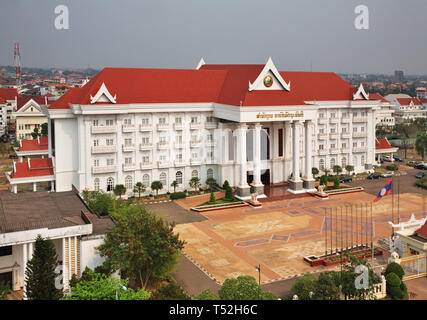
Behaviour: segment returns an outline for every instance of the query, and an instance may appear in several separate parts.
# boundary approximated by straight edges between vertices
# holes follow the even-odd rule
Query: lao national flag
[[[376,200],[375,198],[374,202],[378,201],[383,197],[391,193],[392,193],[392,178],[389,179],[389,180],[384,186],[378,194]]]

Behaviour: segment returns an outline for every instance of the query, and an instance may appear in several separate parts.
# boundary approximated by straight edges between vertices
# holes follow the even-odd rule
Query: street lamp
[[[259,276],[259,285],[261,285],[261,268],[260,263],[258,267],[256,267],[257,272],[258,270]]]

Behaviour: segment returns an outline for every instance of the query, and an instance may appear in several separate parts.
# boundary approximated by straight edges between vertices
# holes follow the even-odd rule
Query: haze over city
[[[425,38],[425,15],[427,3],[423,1],[376,0],[320,1],[316,0],[284,1],[273,0],[261,1],[233,0],[202,1],[192,0],[179,1],[165,0],[157,1],[63,0],[31,1],[25,0],[9,1],[0,3],[0,65],[13,65],[13,43],[20,42],[22,67],[91,68],[101,69],[107,66],[123,67],[174,68],[194,68],[202,56],[209,63],[265,63],[270,55],[280,70],[332,71],[339,73],[378,73],[391,74],[396,70],[402,70],[407,74],[427,74],[425,59],[427,55],[427,42]],[[56,30],[54,23],[56,16],[55,7],[63,4],[69,8],[70,30]],[[356,30],[354,23],[357,16],[355,8],[362,4],[369,8],[369,30]]]

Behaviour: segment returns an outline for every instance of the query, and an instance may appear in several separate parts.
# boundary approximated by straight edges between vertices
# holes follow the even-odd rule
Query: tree
[[[233,192],[231,186],[227,185],[225,191],[225,195],[224,199],[226,200],[230,200],[230,201],[234,199]]]
[[[179,240],[179,234],[173,233],[174,224],[170,224],[150,211],[144,206],[127,206],[118,209],[112,216],[115,223],[113,228],[108,229],[104,242],[99,248],[101,256],[105,256],[114,270],[120,270],[136,281],[145,288],[150,279],[161,280],[170,275],[177,263],[179,258],[179,254],[186,242]]]
[[[228,189],[226,188],[230,186],[228,180],[225,180],[223,184],[223,187],[221,187],[225,190]]]
[[[141,183],[143,182],[137,182],[134,187],[133,191],[134,193],[138,193],[138,197],[140,200],[141,194],[142,192],[143,194],[146,190],[146,188],[144,184]]]
[[[192,177],[190,181],[189,182],[189,186],[195,189],[195,191],[197,191],[201,184],[200,183],[200,179],[197,177]]]
[[[417,153],[422,156],[422,160],[424,163],[426,156],[425,158],[427,146],[427,133],[422,133],[418,135],[416,139],[415,146]]]
[[[80,279],[71,286],[71,294],[62,300],[138,300],[146,300],[150,297],[150,293],[143,289],[134,290],[128,287],[128,281],[125,279],[117,279],[103,274],[95,273],[91,270],[90,276],[85,279]]]
[[[320,177],[319,185],[323,185],[325,186],[324,189],[325,191],[328,187],[328,177],[325,175],[324,175]]]
[[[334,274],[330,272],[324,272],[319,275],[318,279],[315,284],[313,299],[318,300],[339,300],[340,296],[340,291],[339,287],[336,282],[336,278]]]
[[[389,263],[385,271],[385,276],[386,276],[391,273],[395,273],[399,278],[401,280],[402,280],[405,273],[403,267],[399,264],[395,262],[390,262],[392,263]]]
[[[211,191],[209,203],[215,203],[216,201],[216,199],[213,191],[212,193]]]
[[[319,172],[318,168],[314,167],[312,169],[312,173],[315,178],[319,173]]]
[[[296,280],[291,290],[292,295],[297,295],[299,300],[311,300],[311,294],[315,293],[314,292],[315,285],[316,281],[316,277],[313,274],[307,273],[301,277]]]
[[[330,171],[330,169],[325,168],[321,170],[325,173],[326,177]]]
[[[338,165],[335,165],[333,168],[333,172],[337,173],[335,174],[337,175],[341,173],[342,171],[342,167]]]
[[[395,273],[391,272],[386,276],[386,291],[388,296],[393,299],[402,299],[403,297],[403,291],[402,282],[400,278]]]
[[[3,156],[8,153],[8,149],[6,145],[7,144],[1,143],[0,144],[0,154]]]
[[[171,184],[171,185],[174,189],[174,194],[176,191],[176,189],[178,185],[178,183],[175,179]]]
[[[162,189],[163,187],[163,185],[161,181],[153,181],[151,185],[151,189],[156,191],[156,196],[158,196],[158,191]]]
[[[114,189],[114,193],[117,197],[117,194],[121,199],[121,196],[125,194],[126,192],[126,187],[122,184],[117,184]]]
[[[201,294],[196,297],[196,300],[219,300],[219,296],[213,292],[209,289],[205,290],[201,293]]]
[[[0,300],[8,300],[8,298],[7,297],[10,292],[10,283],[8,282],[0,282]]]
[[[346,165],[346,166],[345,168],[349,175],[351,175],[351,172],[355,171],[354,170],[354,166],[352,165]]]
[[[208,178],[206,181],[206,185],[208,185],[211,192],[212,192],[213,188],[216,184],[216,180],[213,178]]]
[[[171,281],[165,285],[162,286],[154,292],[150,298],[150,300],[190,300],[190,296],[174,281]]]
[[[33,139],[37,139],[41,134],[39,133],[39,129],[36,127],[35,127],[33,132],[31,134]]]
[[[338,176],[335,176],[333,181],[334,183],[334,189],[339,189],[340,187],[340,180]]]
[[[48,136],[48,123],[45,123],[41,124],[41,136],[45,137]]]
[[[87,194],[87,199],[84,200],[87,202],[90,209],[102,216],[108,215],[113,211],[114,205],[114,201],[111,195],[103,192],[92,192]]]
[[[58,256],[53,241],[49,239],[44,239],[38,234],[34,246],[34,251],[32,259],[29,260],[25,271],[26,295],[30,300],[56,300],[62,297],[62,290],[55,288],[55,279],[57,276],[55,269],[58,264]]]
[[[270,293],[264,292],[261,289],[255,278],[251,276],[240,276],[236,278],[226,279],[223,284],[221,288],[218,292],[219,296],[222,300],[262,300],[273,299],[277,300],[277,297]]]

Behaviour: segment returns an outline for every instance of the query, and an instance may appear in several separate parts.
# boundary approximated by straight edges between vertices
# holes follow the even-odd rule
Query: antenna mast
[[[21,87],[21,69],[20,48],[19,43],[14,43],[14,60],[16,79],[16,85],[18,89]]]

